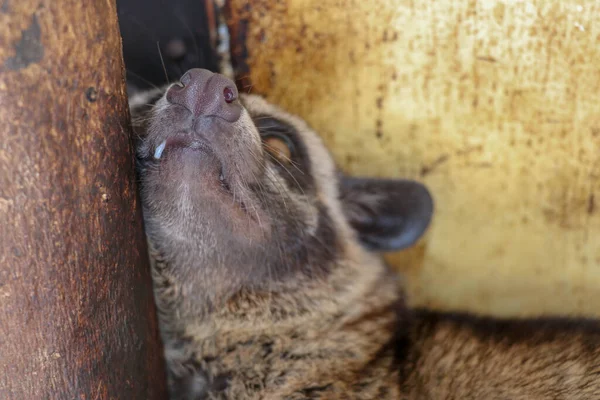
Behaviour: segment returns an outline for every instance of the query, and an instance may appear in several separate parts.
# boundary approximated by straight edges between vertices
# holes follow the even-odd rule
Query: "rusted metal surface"
[[[139,203],[136,191],[119,31],[114,0],[22,0],[1,2],[0,10],[0,399],[165,399],[164,376]]]
[[[420,1],[384,0],[376,2],[349,0],[229,0],[227,14],[231,37],[232,59],[241,87],[260,94],[307,119],[323,136],[341,166],[350,173],[421,179],[432,189],[437,207],[433,225],[425,240],[413,250],[390,257],[407,277],[410,299],[417,304],[446,309],[459,309],[504,315],[551,313],[600,315],[600,240],[600,215],[597,203],[600,198],[600,119],[597,108],[600,103],[600,4],[595,0],[478,2],[469,0]]]

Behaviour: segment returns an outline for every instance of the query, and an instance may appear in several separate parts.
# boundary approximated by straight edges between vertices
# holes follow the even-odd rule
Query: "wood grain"
[[[139,202],[136,192],[131,135],[125,89],[121,47],[114,0],[23,0],[1,2],[0,12],[0,399],[165,399],[164,374]]]

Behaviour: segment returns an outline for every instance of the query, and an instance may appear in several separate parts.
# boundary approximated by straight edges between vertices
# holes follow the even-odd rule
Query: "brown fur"
[[[140,107],[148,97],[131,98],[135,130],[142,136],[139,151],[144,210],[153,261],[155,289],[173,399],[600,399],[600,328],[597,322],[573,321],[504,321],[405,309],[400,281],[362,239],[371,236],[372,224],[364,217],[386,202],[385,193],[348,190],[322,142],[303,121],[253,95],[242,98],[246,112],[235,126],[209,125],[204,129],[224,131],[212,142],[224,171],[233,171],[224,177],[248,214],[240,212],[235,200],[225,200],[210,171],[198,177],[192,174],[194,164],[172,158],[159,165],[145,163],[158,143],[180,121],[162,97],[155,107]],[[267,159],[260,145],[259,117],[272,116],[294,127],[307,158],[298,164],[306,172],[292,180]],[[227,152],[220,150],[220,136],[228,140]],[[308,172],[310,181],[297,182]]]

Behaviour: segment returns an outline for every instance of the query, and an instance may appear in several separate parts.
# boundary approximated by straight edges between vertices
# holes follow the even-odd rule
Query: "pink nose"
[[[242,111],[241,106],[237,100],[238,96],[238,91],[233,81],[220,74],[216,74],[208,70],[195,68],[188,71],[181,77],[180,81],[183,86],[173,85],[167,92],[166,99],[172,104],[176,104],[182,106],[188,110],[196,117],[217,117],[230,122],[234,122],[238,120]]]

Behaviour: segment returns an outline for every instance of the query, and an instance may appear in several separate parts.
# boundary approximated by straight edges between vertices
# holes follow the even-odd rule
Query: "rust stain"
[[[495,58],[490,56],[479,56],[478,55],[477,60],[482,61],[493,63],[495,63],[499,61]]]
[[[245,88],[252,87],[252,81],[250,75],[250,68],[248,64],[248,57],[247,40],[249,20],[249,14],[251,7],[249,2],[245,4],[242,8],[234,7],[231,2],[225,2],[224,11],[227,21],[227,25],[229,30],[230,40],[230,46],[231,62],[234,72],[238,89],[243,91]],[[261,42],[264,34],[264,30],[259,35]]]
[[[426,166],[423,166],[420,173],[421,177],[424,177],[432,172],[438,167],[449,160],[449,155],[445,154],[439,157],[430,164]]]
[[[374,7],[369,2],[300,0],[260,1],[229,0],[233,46],[239,46],[238,77],[251,81],[252,90],[304,118],[319,131],[339,162],[351,173],[393,177],[416,177],[426,182],[440,204],[419,275],[412,276],[409,292],[417,296],[415,303],[509,315],[537,312],[600,314],[592,305],[600,299],[600,270],[589,265],[600,266],[600,244],[589,239],[600,234],[600,216],[595,205],[596,182],[591,189],[588,177],[597,175],[599,136],[597,106],[600,101],[600,51],[595,27],[600,25],[600,4],[593,0],[568,0],[559,4],[540,0],[490,3],[467,0],[438,0],[435,6],[404,0],[384,0]],[[582,286],[573,302],[556,300],[573,297],[570,286]],[[558,291],[556,282],[566,282]]]

